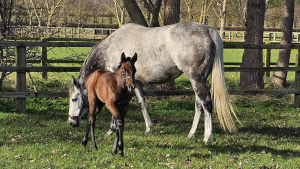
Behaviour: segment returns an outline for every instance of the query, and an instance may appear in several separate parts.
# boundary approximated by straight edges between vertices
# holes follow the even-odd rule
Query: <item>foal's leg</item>
[[[114,117],[116,124],[116,137],[113,145],[112,154],[117,154],[117,148],[119,148],[119,154],[123,156],[124,155],[123,150],[124,146],[123,141],[123,133],[124,119],[121,113],[120,108],[118,109],[113,101],[106,103],[106,107],[107,107]]]
[[[92,141],[92,149],[95,150],[97,149],[96,142],[95,143],[95,138],[94,131],[96,118],[96,114],[94,113],[91,118],[91,116],[90,115],[89,124],[90,122],[90,126]]]
[[[116,129],[115,122],[116,124],[115,119],[113,115],[112,118],[110,128],[108,132],[107,131],[106,135],[111,135],[114,131],[115,133]]]
[[[122,156],[124,156],[124,143],[123,138],[124,122],[124,118],[120,118],[122,119],[116,119],[116,135],[112,151],[112,154],[117,154],[117,149],[119,149],[119,153],[118,154]]]
[[[91,120],[93,120],[93,116],[95,113],[97,108],[95,104],[96,100],[95,102],[95,99],[90,97],[89,100],[90,100],[89,103],[89,118],[87,120],[87,126],[85,135],[82,141],[82,145],[85,147],[86,147],[88,140],[88,135],[90,131],[92,125]]]
[[[135,93],[138,100],[138,102],[140,106],[141,107],[145,122],[146,128],[145,134],[151,133],[152,131],[153,124],[152,123],[146,108],[146,104],[145,99],[143,93],[143,87],[141,82],[137,81],[136,80],[135,87]]]

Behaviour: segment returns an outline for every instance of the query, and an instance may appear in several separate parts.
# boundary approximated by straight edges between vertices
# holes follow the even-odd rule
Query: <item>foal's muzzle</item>
[[[129,77],[125,77],[125,79],[124,77],[125,83],[129,91],[133,90],[134,88],[135,90],[134,80],[130,75]]]

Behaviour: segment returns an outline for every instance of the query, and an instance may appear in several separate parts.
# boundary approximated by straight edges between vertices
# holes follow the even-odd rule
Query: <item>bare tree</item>
[[[222,10],[221,15],[221,20],[220,29],[220,33],[222,40],[224,37],[224,32],[226,24],[226,15],[227,3],[226,5],[227,1],[225,0],[223,0]]]
[[[1,22],[0,28],[1,26],[1,35],[4,39],[6,37],[9,32],[11,23],[11,17],[13,4],[13,0],[1,0],[0,3],[0,12],[1,20],[0,24]]]
[[[148,13],[147,16],[148,14],[147,20],[150,27],[158,27],[160,26],[159,19],[160,10],[162,2],[162,0],[156,0],[155,2],[151,0],[142,0],[143,5],[144,3],[144,8],[146,9]]]
[[[180,17],[180,0],[165,0],[164,5],[164,25],[175,24],[173,23],[178,23],[180,18],[179,15]]]
[[[0,3],[0,15],[1,19],[0,26],[1,32],[0,39],[5,38],[9,35],[11,26],[11,18],[13,7],[13,0],[1,0]],[[0,65],[1,67],[5,67],[12,66],[12,63],[8,61],[11,59],[9,52],[10,52],[9,47],[4,47],[0,46]],[[0,81],[0,92],[2,89],[3,80],[4,80],[6,76],[7,76],[12,73],[3,71],[1,74]]]
[[[236,25],[240,25],[244,26],[246,21],[247,2],[249,0],[232,0],[228,1],[228,7],[229,5],[230,9],[227,14],[232,16],[233,20],[230,22],[234,22]]]
[[[62,1],[63,0],[54,1],[56,0],[50,1],[52,0],[46,0],[45,4],[47,12],[47,27],[50,27],[51,25],[52,18],[55,12],[60,5]]]
[[[246,26],[245,37],[245,44],[262,44],[263,42],[264,19],[265,11],[265,0],[249,0],[247,4]],[[240,79],[240,85],[241,89],[260,88],[264,88],[264,79],[263,81],[264,72],[241,72]],[[243,54],[242,63],[241,67],[262,67],[263,65],[262,49],[245,49]]]
[[[285,0],[284,7],[284,14],[282,22],[282,32],[281,43],[282,45],[291,44],[292,40],[293,24],[294,16],[295,0]],[[276,67],[288,67],[289,65],[289,61],[290,57],[291,49],[280,49]],[[285,87],[286,85],[287,71],[275,71],[271,79],[271,81],[275,83],[279,86],[281,87]]]
[[[201,10],[199,19],[199,23],[208,24],[208,18],[209,14],[208,16],[211,7],[215,2],[217,0],[202,0]]]
[[[125,22],[125,9],[124,4],[120,1],[122,0],[113,0],[114,3],[112,4],[107,2],[103,0],[101,0],[101,3],[105,5],[109,10],[110,11],[114,14],[117,19],[119,27]],[[110,2],[112,1],[110,0],[109,0]]]
[[[124,2],[125,7],[132,21],[135,23],[142,24],[140,25],[148,26],[148,24],[145,19],[145,18],[142,13],[142,12],[139,7],[135,0],[123,0]]]

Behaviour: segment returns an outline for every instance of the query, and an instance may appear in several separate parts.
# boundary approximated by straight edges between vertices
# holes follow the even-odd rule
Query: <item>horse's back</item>
[[[131,23],[126,24],[121,27],[104,40],[98,45],[96,50],[98,50],[96,57],[101,57],[98,59],[105,63],[104,68],[113,71],[117,71],[118,60],[120,53],[124,52],[129,55],[136,53],[139,55],[139,59],[135,65],[137,70],[135,79],[147,83],[164,83],[177,77],[184,72],[188,71],[193,65],[202,63],[205,56],[211,52],[211,47],[214,42],[210,35],[214,30],[208,26],[194,22],[181,22],[181,23],[155,28],[151,28]]]

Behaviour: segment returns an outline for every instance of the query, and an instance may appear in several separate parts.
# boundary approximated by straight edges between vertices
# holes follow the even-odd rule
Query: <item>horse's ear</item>
[[[126,57],[124,51],[121,55],[121,62],[126,62]]]
[[[77,86],[77,82],[75,78],[72,76],[72,83],[76,86]]]
[[[137,61],[137,53],[135,53],[131,60],[132,60],[133,63]]]

